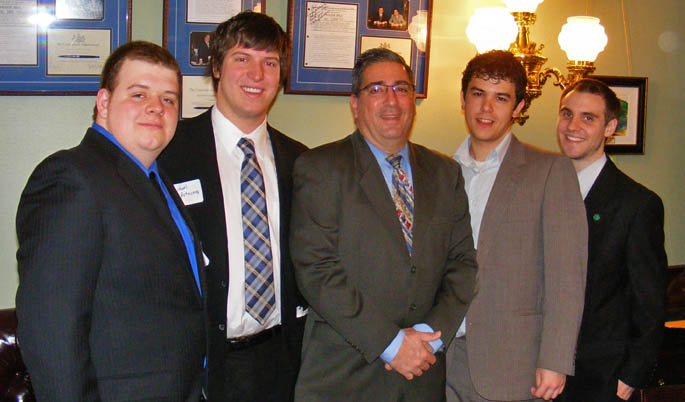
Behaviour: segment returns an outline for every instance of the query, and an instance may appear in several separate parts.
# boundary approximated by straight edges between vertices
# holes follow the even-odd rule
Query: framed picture
[[[164,12],[163,39],[164,45],[174,56],[178,62],[183,76],[183,93],[181,109],[181,118],[194,117],[210,107],[214,104],[214,97],[211,79],[205,77],[210,62],[208,51],[209,40],[217,25],[244,10],[266,13],[266,0],[164,0],[163,7]]]
[[[427,88],[432,0],[288,0],[288,32],[291,41],[290,70],[285,89],[285,93],[298,94],[346,95],[351,94],[352,69],[357,58],[363,51],[376,47],[386,47],[401,54],[414,72],[417,98],[427,97]]]
[[[99,87],[99,76],[106,60],[112,51],[129,40],[131,33],[131,0],[4,0],[0,0],[0,95],[94,95]]]
[[[645,138],[647,81],[647,77],[590,76],[604,82],[616,93],[621,103],[621,112],[616,132],[613,136],[607,139],[605,147],[605,151],[610,154],[644,154]]]

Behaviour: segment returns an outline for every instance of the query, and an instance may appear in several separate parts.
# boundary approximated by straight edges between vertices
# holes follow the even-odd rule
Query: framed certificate
[[[0,95],[94,95],[99,87],[99,76],[105,61],[112,51],[130,39],[131,0],[34,0],[0,0]]]
[[[418,98],[425,98],[427,94],[428,64],[430,49],[430,32],[432,8],[432,0],[289,0],[288,19],[288,30],[292,47],[289,77],[285,87],[285,93],[301,94],[350,95],[352,71],[357,58],[363,51],[376,47],[384,47],[399,53],[412,68],[415,78],[416,93]],[[409,33],[415,31],[421,32],[423,36],[417,44]]]

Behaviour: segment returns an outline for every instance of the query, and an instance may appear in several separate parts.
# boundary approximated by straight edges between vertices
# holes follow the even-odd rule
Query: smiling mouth
[[[491,119],[477,118],[476,118],[476,121],[483,124],[491,124],[495,121]]]
[[[565,137],[568,141],[573,142],[581,142],[584,140],[581,138],[568,135],[565,135]]]
[[[263,89],[259,88],[243,86],[241,89],[246,92],[252,94],[261,94],[263,91]]]

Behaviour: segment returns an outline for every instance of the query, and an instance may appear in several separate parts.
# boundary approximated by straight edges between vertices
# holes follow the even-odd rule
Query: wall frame
[[[0,0],[0,95],[94,95],[98,90],[101,70],[107,58],[114,49],[127,42],[131,36],[131,0]],[[29,17],[55,18],[45,28],[36,23],[29,23]]]
[[[164,18],[163,29],[163,44],[178,61],[183,77],[183,94],[180,112],[181,118],[194,117],[210,107],[215,103],[215,99],[211,79],[207,73],[209,59],[205,57],[207,48],[204,42],[215,30],[217,25],[241,11],[250,10],[266,13],[266,0],[164,0],[163,5]]]
[[[594,76],[590,76],[607,84],[617,95],[621,102],[622,109],[617,128],[616,134],[606,140],[605,151],[609,154],[644,154],[645,140],[646,112],[647,77]]]
[[[362,51],[371,46],[381,46],[394,50],[394,45],[401,48],[400,53],[409,53],[407,60],[414,72],[417,98],[425,98],[427,94],[428,71],[432,7],[432,0],[288,0],[288,33],[291,41],[290,70],[284,93],[295,94],[336,95],[350,95],[351,88],[352,70],[355,61]],[[410,35],[412,19],[419,14],[426,14],[426,36],[425,51],[421,51]],[[391,23],[393,14],[400,16],[401,23]],[[379,7],[384,9],[383,15],[379,15]]]

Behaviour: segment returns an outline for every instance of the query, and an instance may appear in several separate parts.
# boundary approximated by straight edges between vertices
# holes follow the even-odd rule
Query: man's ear
[[[101,119],[107,119],[108,111],[108,107],[111,95],[109,91],[105,88],[101,88],[97,93],[96,98],[97,116]]]
[[[512,113],[512,118],[514,118],[518,117],[525,104],[525,99],[522,99],[518,104]]]
[[[213,76],[215,79],[220,80],[221,76],[220,68],[217,68],[217,64],[213,59],[211,62],[212,66],[212,70]]]
[[[464,91],[460,91],[461,109],[463,112],[465,109],[465,96]]]
[[[611,120],[605,125],[604,137],[607,138],[613,135],[614,134],[618,124],[618,119],[615,118]]]
[[[354,119],[355,118],[356,120],[358,116],[358,98],[356,95],[352,94],[350,97],[350,106],[352,110]]]

